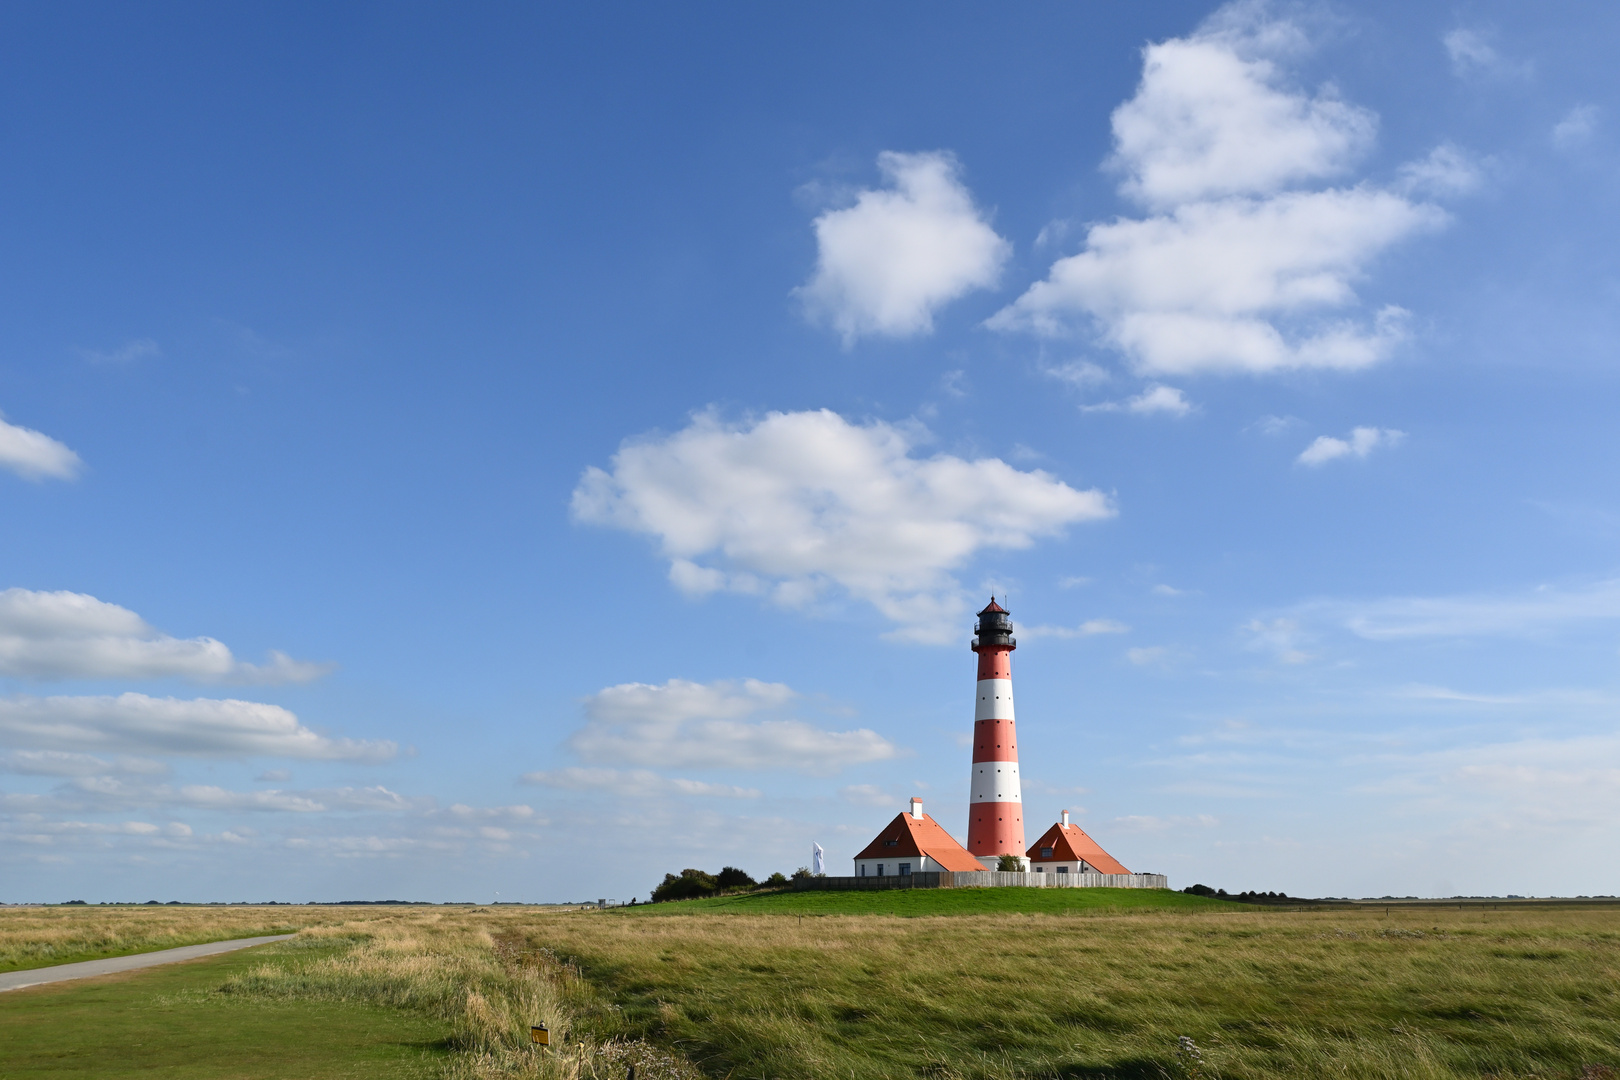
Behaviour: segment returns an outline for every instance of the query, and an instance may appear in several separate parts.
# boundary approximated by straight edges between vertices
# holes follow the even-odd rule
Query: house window
[[[1044,873],[1045,868],[1041,866],[1035,866],[1035,872],[1040,873]]]
[[[1069,868],[1066,866],[1058,866],[1057,869],[1057,873],[1062,874],[1066,874],[1069,872]]]
[[[897,846],[898,842],[897,838],[892,839],[884,840],[884,846]]]
[[[1053,854],[1053,848],[1049,847],[1043,847],[1039,849],[1041,858],[1050,858]]]
[[[912,871],[912,865],[909,863],[899,863],[899,876],[910,876]]]
[[[878,864],[876,876],[884,876],[884,864]]]
[[[858,866],[858,872],[859,876],[866,876],[866,866],[863,864]]]

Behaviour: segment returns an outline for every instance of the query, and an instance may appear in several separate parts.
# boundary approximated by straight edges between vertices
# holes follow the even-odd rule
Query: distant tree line
[[[683,869],[679,874],[668,873],[661,884],[654,889],[651,895],[651,902],[682,900],[714,896],[725,893],[744,892],[786,886],[791,881],[813,876],[809,868],[801,867],[789,877],[779,872],[772,873],[761,883],[744,871],[727,865],[714,875],[694,868]]]
[[[1289,897],[1285,892],[1270,892],[1248,891],[1232,894],[1223,889],[1215,889],[1202,884],[1197,884],[1183,888],[1182,893],[1199,896],[1224,899],[1238,902],[1255,903],[1291,902],[1299,899]]]

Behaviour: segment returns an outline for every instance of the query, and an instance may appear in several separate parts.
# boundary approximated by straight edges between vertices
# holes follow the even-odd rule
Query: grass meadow
[[[226,958],[100,980],[0,994],[0,1079],[49,1073],[41,1048],[82,1037],[69,1003],[121,986],[99,1009],[155,1018],[165,1009],[185,1011],[193,1051],[175,1044],[174,1076],[304,1076],[439,1075],[457,1080],[622,1078],[634,1063],[638,1080],[733,1078],[1238,1078],[1608,1078],[1620,1067],[1620,908],[1531,905],[1454,908],[1261,909],[1101,890],[1069,908],[1030,910],[1048,890],[1002,890],[777,895],[742,904],[707,901],[596,913],[502,908],[306,909],[312,920],[293,941]],[[248,1060],[238,1071],[216,1056],[211,1070],[185,1072],[201,1031],[227,1041],[251,1018],[287,1017],[290,1038],[384,1014],[398,1019],[387,1046],[326,1040],[328,1058],[278,1072]],[[526,1032],[535,1019],[552,1027],[554,1048],[536,1052]],[[201,972],[186,991],[160,990],[161,972]],[[171,909],[204,938],[212,909]],[[390,1072],[365,1071],[383,1059],[406,1062]],[[11,1035],[29,1026],[28,1053]],[[18,911],[0,911],[3,935]]]

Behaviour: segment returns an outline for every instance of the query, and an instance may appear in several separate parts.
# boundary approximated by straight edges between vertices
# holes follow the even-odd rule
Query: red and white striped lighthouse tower
[[[1001,855],[1012,855],[1025,863],[1025,846],[1010,663],[1010,654],[1016,647],[1009,612],[992,600],[979,614],[971,647],[976,654],[978,664],[967,850],[989,869],[997,869]]]

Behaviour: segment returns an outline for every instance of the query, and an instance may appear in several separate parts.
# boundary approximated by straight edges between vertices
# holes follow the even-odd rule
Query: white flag
[[[822,847],[818,844],[813,842],[812,846],[813,850],[813,873],[819,875],[824,873],[824,853]]]

